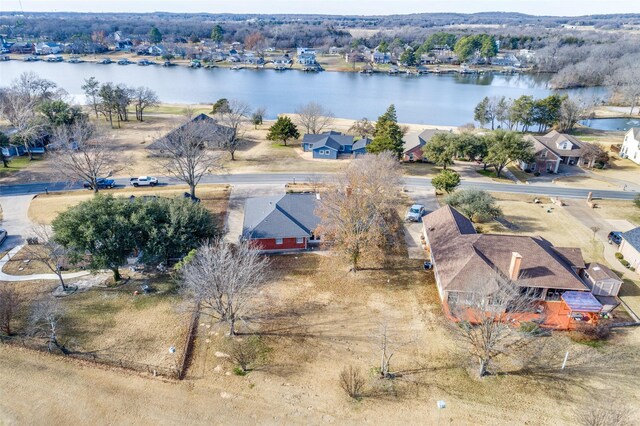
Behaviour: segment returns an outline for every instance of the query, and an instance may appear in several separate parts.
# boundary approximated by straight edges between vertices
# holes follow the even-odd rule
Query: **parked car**
[[[8,236],[8,234],[6,230],[2,229],[0,229],[0,243],[1,245]]]
[[[422,217],[424,214],[424,205],[414,204],[409,209],[406,215],[405,220],[408,221],[416,222],[420,221]]]
[[[622,242],[622,233],[618,231],[613,231],[608,234],[608,240],[618,245]]]
[[[133,187],[144,186],[154,186],[158,184],[158,182],[157,178],[149,176],[141,176],[139,177],[130,179],[130,185],[135,186]]]
[[[98,189],[110,189],[114,187],[116,182],[112,179],[106,178],[96,178],[96,183],[98,187]],[[94,189],[92,186],[91,182],[87,181],[83,182],[83,187],[89,189]]]

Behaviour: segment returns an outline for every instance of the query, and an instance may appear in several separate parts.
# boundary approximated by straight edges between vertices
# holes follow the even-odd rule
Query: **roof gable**
[[[637,227],[629,231],[622,233],[622,239],[625,240],[625,241],[639,252],[640,252],[640,227]]]
[[[243,227],[243,237],[248,238],[271,238],[304,237],[309,236],[319,224],[320,220],[314,213],[317,203],[316,194],[288,194],[279,196],[250,198],[246,200]]]

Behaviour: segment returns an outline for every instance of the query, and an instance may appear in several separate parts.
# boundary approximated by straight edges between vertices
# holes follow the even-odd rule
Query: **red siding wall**
[[[283,238],[283,244],[276,244],[276,239],[252,239],[251,244],[255,247],[261,250],[283,250],[302,249],[306,249],[306,238],[303,238],[303,242],[299,244],[296,243],[296,238]]]

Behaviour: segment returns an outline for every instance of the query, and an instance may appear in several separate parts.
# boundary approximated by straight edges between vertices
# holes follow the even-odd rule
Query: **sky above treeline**
[[[192,13],[204,12],[213,13],[247,13],[272,14],[276,13],[297,14],[368,15],[378,15],[447,12],[468,13],[498,11],[524,13],[534,15],[575,16],[594,14],[640,13],[640,0],[394,0],[231,0],[49,0],[0,0],[0,11],[51,12],[69,11],[74,12],[151,12],[158,11]]]

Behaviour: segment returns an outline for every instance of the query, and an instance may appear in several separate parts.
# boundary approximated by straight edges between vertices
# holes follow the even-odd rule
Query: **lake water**
[[[356,119],[364,117],[375,120],[392,103],[396,105],[399,122],[444,125],[461,125],[472,121],[474,107],[486,96],[504,96],[514,98],[527,94],[539,98],[551,93],[547,86],[549,75],[517,75],[485,74],[476,76],[462,75],[391,76],[382,74],[370,75],[340,72],[307,73],[291,70],[281,72],[270,70],[191,69],[183,66],[166,67],[156,66],[81,64],[12,61],[0,62],[0,86],[7,85],[24,71],[32,71],[56,83],[72,95],[81,99],[83,79],[94,76],[101,82],[123,83],[132,86],[147,86],[156,91],[161,101],[168,103],[214,103],[218,98],[240,99],[255,107],[266,107],[269,119],[282,112],[292,112],[300,105],[315,101],[330,109],[336,117]],[[568,93],[596,99],[606,98],[606,90],[599,88],[569,90]]]
[[[602,118],[600,119],[593,119],[580,121],[580,124],[595,129],[609,131],[626,131],[633,127],[640,127],[640,119],[622,118]]]

